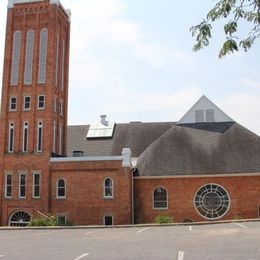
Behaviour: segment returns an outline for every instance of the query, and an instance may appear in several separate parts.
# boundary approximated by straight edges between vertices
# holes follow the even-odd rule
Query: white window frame
[[[63,100],[60,100],[60,115],[62,118],[63,114],[63,104],[64,104]]]
[[[36,149],[38,153],[42,152],[43,150],[43,121],[38,121],[37,126],[37,142],[36,147],[37,145]],[[41,137],[40,134],[40,128],[41,130]],[[39,142],[41,143],[39,146]]]
[[[109,177],[106,177],[103,182],[103,198],[106,199],[113,199],[114,197],[114,183],[113,178]],[[110,186],[111,190],[112,195],[106,195],[106,180],[109,180],[107,179],[111,180],[112,185],[111,188]]]
[[[35,32],[31,29],[32,30],[27,31],[26,40],[26,49],[25,60],[24,79],[24,85],[31,85],[32,83],[32,79],[33,63],[34,45]]]
[[[56,114],[57,112],[57,101],[58,103],[57,98],[58,100],[57,96],[54,96],[54,99],[53,110]]]
[[[166,188],[162,186],[158,186],[154,188],[152,194],[152,200],[153,210],[168,210],[168,192]],[[159,188],[164,189],[166,192],[166,207],[155,207],[154,193],[156,189],[157,189]]]
[[[25,121],[23,124],[23,137],[22,148],[22,152],[28,152],[29,136],[29,125],[28,121]]]
[[[18,197],[21,199],[25,199],[26,197],[26,188],[27,174],[24,172],[20,172],[19,175],[19,192],[18,196],[19,195]],[[21,183],[21,178],[22,180],[21,176],[24,175],[25,177],[25,184],[23,185]],[[25,193],[24,196],[21,196],[21,190],[22,186],[24,186],[24,188],[25,192],[23,193]]]
[[[5,175],[5,198],[9,199],[12,198],[13,183],[13,174],[9,172],[8,171]],[[11,176],[11,183],[12,184],[8,185],[7,180],[8,176]],[[10,197],[8,194],[7,196],[7,191],[8,187],[11,187],[11,193]]]
[[[53,153],[56,153],[56,136],[57,132],[56,134],[57,130],[57,125],[56,121],[54,121],[53,126]]]
[[[13,153],[14,151],[14,147],[15,131],[15,123],[13,122],[9,122],[8,140],[8,153]],[[11,139],[11,131],[12,133],[12,140]],[[13,149],[9,149],[11,148],[12,145],[12,148]],[[11,141],[12,143],[12,144],[11,146]]]
[[[39,63],[38,80],[38,84],[46,84],[47,65],[48,47],[48,30],[47,28],[43,28],[40,33],[40,39],[39,56]],[[44,41],[43,36],[46,31],[46,42]]]
[[[60,40],[59,35],[59,33],[57,33],[57,34],[56,38],[57,36],[56,49],[56,57],[55,72],[55,86],[58,87],[58,81],[59,65],[59,43],[60,45],[59,41],[60,43],[59,38]]]
[[[23,103],[23,110],[25,111],[29,111],[31,108],[31,100],[31,96],[24,96]],[[27,101],[26,103],[26,98],[29,98],[30,100],[28,103]],[[26,104],[28,104],[29,103],[29,108],[26,108]]]
[[[59,154],[61,155],[63,151],[62,152],[63,142],[63,128],[61,124],[60,123],[59,130]]]
[[[66,180],[63,178],[59,178],[56,182],[56,198],[59,199],[64,199],[66,198],[67,188]],[[64,196],[59,196],[58,192],[59,190],[59,185],[58,185],[60,180],[63,180],[64,182]],[[62,186],[61,188],[63,188]]]
[[[19,79],[20,58],[21,50],[21,37],[22,39],[21,31],[15,31],[13,35],[13,45],[12,56],[11,75],[10,85],[13,86],[14,86],[18,85]]]
[[[67,216],[60,214],[58,214],[57,216],[56,214],[56,218],[58,226],[62,226],[59,224],[59,218],[64,218],[65,220],[65,224],[64,222],[65,226],[67,222]]]
[[[38,110],[44,110],[45,108],[45,102],[46,104],[45,99],[45,95],[38,95],[38,102],[37,100],[38,106],[37,104]],[[43,103],[43,107],[40,107],[40,103]],[[43,97],[43,101],[40,101],[40,98]]]
[[[33,185],[32,190],[33,188],[32,192],[33,196],[34,199],[38,199],[42,196],[40,196],[41,192],[41,173],[37,171],[33,172]],[[35,176],[38,175],[39,175],[39,185],[38,183],[39,189],[39,194],[37,197],[35,194],[35,186],[36,188],[35,180]]]
[[[15,96],[11,96],[9,99],[9,111],[17,111],[17,97]],[[12,102],[12,99],[15,99],[15,103]],[[12,108],[12,105],[15,104],[15,108]]]

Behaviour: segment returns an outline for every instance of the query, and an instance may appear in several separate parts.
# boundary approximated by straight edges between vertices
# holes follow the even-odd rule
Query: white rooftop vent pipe
[[[100,121],[101,124],[105,126],[108,126],[109,124],[109,123],[106,119],[107,116],[105,115],[100,115],[101,120]]]

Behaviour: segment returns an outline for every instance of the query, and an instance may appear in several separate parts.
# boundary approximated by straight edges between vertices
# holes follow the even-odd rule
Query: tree
[[[193,47],[193,51],[198,51],[204,47],[209,45],[210,38],[212,37],[212,23],[220,19],[224,19],[226,21],[224,25],[224,33],[226,38],[224,43],[219,52],[219,58],[222,58],[228,54],[233,53],[241,48],[246,52],[250,49],[257,39],[260,38],[260,0],[219,0],[216,4],[214,8],[209,11],[205,19],[201,23],[190,28],[192,35],[197,40]],[[238,28],[241,22],[245,22],[249,24],[249,30],[248,35],[242,37],[238,37]]]

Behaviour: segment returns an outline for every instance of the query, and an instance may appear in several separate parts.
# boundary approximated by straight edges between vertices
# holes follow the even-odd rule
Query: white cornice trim
[[[13,8],[14,6],[14,4],[23,3],[27,3],[38,2],[42,2],[45,0],[8,0],[8,8]]]
[[[249,177],[260,176],[260,172],[258,173],[241,173],[223,174],[219,174],[195,175],[183,175],[165,176],[137,176],[133,178],[135,179],[170,179],[193,178],[214,178],[221,177],[219,178],[228,177]]]

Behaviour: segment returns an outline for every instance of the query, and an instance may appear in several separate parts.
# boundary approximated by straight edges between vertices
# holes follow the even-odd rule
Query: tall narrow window
[[[59,198],[65,198],[66,196],[66,184],[64,179],[59,179],[56,184],[56,197]]]
[[[46,82],[46,71],[47,55],[48,29],[45,28],[41,30],[40,37],[40,46],[39,63],[38,81],[38,84],[45,84]]]
[[[26,174],[22,173],[20,173],[19,176],[19,198],[25,198],[26,196]]]
[[[24,79],[24,84],[27,85],[32,84],[32,74],[33,60],[34,42],[34,30],[31,30],[27,32],[27,38],[26,49],[25,62]]]
[[[57,125],[56,121],[54,121],[53,126],[53,153],[56,153],[56,131]]]
[[[33,175],[33,198],[40,198],[40,173],[38,173],[34,172]]]
[[[38,109],[44,109],[45,107],[45,96],[43,95],[39,95],[38,98]]]
[[[63,39],[62,46],[62,63],[61,78],[61,90],[65,89],[64,88],[64,71],[65,67],[64,69],[65,61],[65,42]]]
[[[19,73],[20,54],[21,42],[21,33],[20,31],[16,31],[15,33],[14,31],[13,42],[13,48],[12,59],[11,76],[11,85],[18,85]]]
[[[53,110],[56,114],[57,110],[57,104],[58,100],[57,102],[57,96],[54,96]]]
[[[28,152],[28,130],[29,132],[28,122],[24,122],[23,127],[23,139],[22,152]]]
[[[204,110],[195,110],[195,122],[198,123],[204,122]]]
[[[10,123],[9,124],[9,128],[8,143],[8,151],[9,153],[13,153],[14,151],[14,130],[15,126],[13,122],[12,122]]]
[[[25,96],[24,98],[24,102],[23,109],[26,111],[30,110],[31,102],[31,97],[29,96]]]
[[[63,116],[63,101],[60,101],[60,116]]]
[[[8,173],[7,173],[5,177],[5,198],[12,198],[12,174]]]
[[[206,112],[206,122],[215,122],[215,113],[214,109],[207,109]]]
[[[55,73],[55,86],[58,86],[58,75],[59,59],[59,35],[57,32],[57,40],[56,45],[57,43],[56,48],[56,58]]]
[[[63,150],[62,152],[63,140],[63,132],[62,125],[60,125],[59,130],[59,140],[60,138],[59,143],[59,154],[62,154]]]
[[[153,208],[156,209],[167,209],[168,205],[167,194],[166,188],[165,190],[163,187],[156,187],[153,193]]]
[[[37,152],[42,152],[42,147],[43,131],[43,122],[41,121],[38,122],[37,131]]]
[[[15,97],[10,97],[9,108],[10,111],[16,111],[17,107],[17,98]]]
[[[110,178],[108,178],[104,180],[103,189],[103,194],[104,198],[113,198],[113,180]]]

